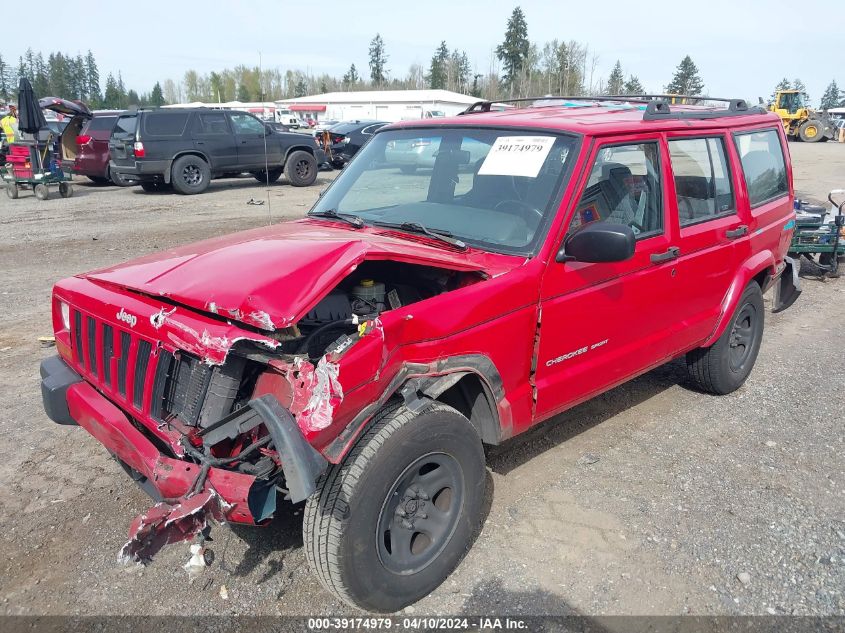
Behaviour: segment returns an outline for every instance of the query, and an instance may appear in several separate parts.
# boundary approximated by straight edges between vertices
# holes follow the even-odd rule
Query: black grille
[[[85,366],[85,362],[82,347],[82,315],[77,311],[74,312],[73,339],[72,344],[77,362],[83,367]]]
[[[94,318],[89,316],[86,320],[87,348],[87,354],[89,370],[95,377],[98,373],[96,350],[96,322]]]
[[[111,361],[113,356],[114,340],[114,332],[112,327],[107,324],[103,324],[102,331],[102,351],[101,358],[103,370],[103,379],[105,384],[110,387],[112,386]]]
[[[173,372],[177,361],[171,353],[160,348],[158,362],[155,375],[151,401],[151,416],[156,419],[160,420],[164,419],[166,389],[169,383],[169,379]]]
[[[150,358],[151,349],[151,345],[147,340],[142,340],[138,342],[137,350],[136,363],[134,368],[133,391],[133,402],[136,408],[141,409],[143,400],[143,393],[147,370]]]
[[[120,357],[118,361],[118,377],[118,390],[121,395],[125,397],[126,395],[126,377],[128,360],[131,338],[127,332],[121,332],[120,343]]]

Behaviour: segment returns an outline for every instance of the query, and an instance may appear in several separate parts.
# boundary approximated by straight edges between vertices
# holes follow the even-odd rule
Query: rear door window
[[[787,195],[789,190],[783,149],[777,131],[770,129],[744,133],[738,133],[734,136],[741,162],[751,207],[756,207],[768,201]]]
[[[681,226],[692,224],[733,213],[735,208],[724,143],[721,137],[690,139],[670,139],[668,143],[674,176],[679,218]]]
[[[146,135],[153,136],[181,136],[185,129],[190,113],[184,112],[149,112],[144,118],[144,131]]]

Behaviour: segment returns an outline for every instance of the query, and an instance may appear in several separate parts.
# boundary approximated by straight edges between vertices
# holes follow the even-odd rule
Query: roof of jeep
[[[573,132],[587,135],[676,130],[695,130],[732,129],[763,124],[780,124],[780,120],[774,113],[752,111],[703,119],[669,117],[658,119],[644,120],[644,108],[638,105],[616,103],[602,104],[589,102],[584,105],[544,105],[514,108],[500,111],[478,112],[453,117],[399,122],[383,129],[418,127],[465,126],[516,127]],[[719,111],[719,107],[685,105],[672,105],[672,113]]]

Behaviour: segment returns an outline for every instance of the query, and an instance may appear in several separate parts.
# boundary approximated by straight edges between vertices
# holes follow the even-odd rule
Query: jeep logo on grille
[[[127,312],[122,308],[116,315],[117,320],[122,321],[134,328],[137,322],[137,316],[131,314]]]

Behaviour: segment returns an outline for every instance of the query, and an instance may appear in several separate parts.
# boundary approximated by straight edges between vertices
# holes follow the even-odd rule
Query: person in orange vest
[[[13,143],[18,133],[18,126],[17,109],[15,105],[10,105],[7,115],[0,119],[0,127],[5,134],[7,144]]]

